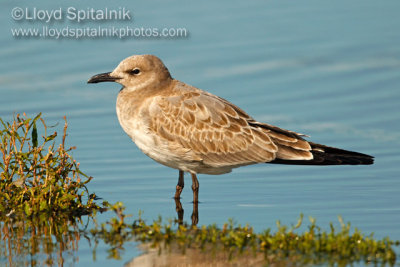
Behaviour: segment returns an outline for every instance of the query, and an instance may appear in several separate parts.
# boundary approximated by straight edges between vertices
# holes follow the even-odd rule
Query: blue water
[[[143,216],[149,223],[160,215],[164,218],[176,218],[175,205],[172,199],[179,171],[159,165],[140,152],[119,126],[115,112],[115,102],[120,86],[116,84],[87,85],[86,81],[91,75],[112,70],[121,60],[133,54],[154,54],[161,58],[175,78],[223,97],[238,105],[258,120],[310,135],[312,141],[376,156],[376,163],[371,166],[340,166],[328,167],[284,166],[263,164],[236,169],[230,174],[219,176],[199,175],[200,187],[199,224],[224,223],[230,218],[241,224],[249,223],[258,231],[270,227],[274,228],[276,219],[286,224],[294,223],[300,213],[316,218],[319,225],[327,227],[330,221],[337,222],[338,214],[366,233],[374,232],[376,237],[388,236],[400,241],[400,179],[399,175],[400,127],[400,18],[398,14],[400,2],[395,0],[381,2],[369,0],[343,1],[232,1],[224,3],[214,3],[167,1],[108,2],[92,1],[57,3],[45,0],[36,5],[30,1],[0,2],[1,40],[0,61],[0,118],[10,120],[14,112],[32,115],[41,112],[50,125],[61,121],[66,114],[69,124],[68,143],[78,147],[73,153],[84,172],[94,177],[88,188],[110,202],[123,201],[129,213],[136,215],[140,209],[144,212]],[[46,27],[46,22],[13,21],[11,11],[14,7],[50,9],[73,7],[102,9],[106,6],[112,8],[124,7],[132,12],[133,20],[78,23],[65,20],[53,23],[53,27],[120,26],[145,27],[179,27],[188,29],[189,36],[182,38],[129,38],[122,40],[114,38],[83,39],[15,38],[11,35],[11,28]],[[140,252],[133,244],[126,248],[122,261],[106,260],[105,245],[99,244],[96,263],[92,260],[91,247],[83,237],[79,245],[77,266],[122,265]],[[187,185],[183,193],[183,204],[186,221],[190,221],[192,193],[190,189],[190,178],[186,177]]]

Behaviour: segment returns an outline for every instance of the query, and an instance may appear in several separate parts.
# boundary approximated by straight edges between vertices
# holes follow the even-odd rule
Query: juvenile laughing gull
[[[190,172],[192,179],[193,202],[198,203],[199,184],[197,178],[197,173],[210,174],[222,174],[231,172],[232,168],[259,163],[271,163],[305,165],[348,165],[373,164],[373,157],[368,155],[327,146],[306,141],[304,135],[277,127],[266,123],[258,122],[237,106],[224,99],[172,78],[168,70],[160,59],[152,55],[135,55],[125,59],[111,72],[95,75],[89,79],[87,83],[112,82],[120,83],[123,87],[118,95],[116,108],[119,121],[123,129],[147,156],[162,164],[179,170],[179,179],[176,188],[175,198],[179,199],[184,186],[184,172]]]

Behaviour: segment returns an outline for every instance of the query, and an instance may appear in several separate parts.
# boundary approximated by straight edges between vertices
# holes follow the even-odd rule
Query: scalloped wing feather
[[[204,164],[213,167],[219,167],[230,166],[234,167],[263,162],[270,162],[276,158],[289,159],[312,159],[311,148],[308,143],[300,137],[293,135],[293,136],[262,127],[262,125],[250,125],[255,121],[242,110],[225,100],[205,92],[197,91],[192,91],[173,96],[158,96],[153,98],[149,106],[149,113],[151,120],[149,129],[172,144],[177,154],[180,147],[191,150],[192,154],[196,155],[193,160],[201,159]]]

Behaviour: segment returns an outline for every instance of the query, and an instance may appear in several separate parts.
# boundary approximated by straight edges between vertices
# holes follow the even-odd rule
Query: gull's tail
[[[311,160],[296,160],[276,159],[270,163],[282,164],[303,165],[369,165],[374,163],[374,157],[369,155],[351,151],[336,148],[314,143],[310,142],[309,143],[312,149],[313,159]]]

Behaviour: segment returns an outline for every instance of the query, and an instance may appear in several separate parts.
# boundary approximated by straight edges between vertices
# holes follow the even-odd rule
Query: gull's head
[[[168,82],[172,79],[168,70],[163,63],[158,57],[151,55],[135,55],[125,59],[111,72],[103,73],[95,75],[88,80],[88,83],[111,82],[117,82],[124,86],[125,91],[126,90],[132,91],[143,88],[154,88]]]

